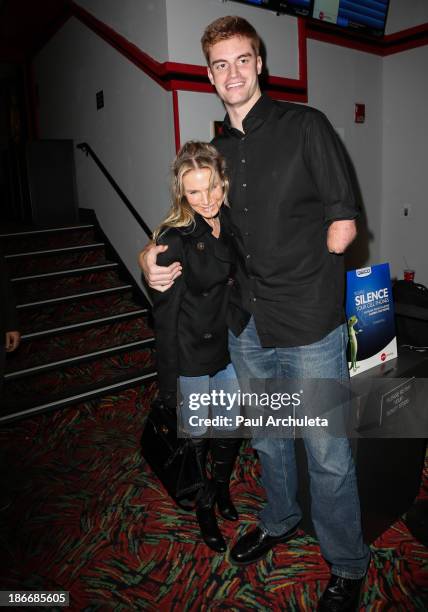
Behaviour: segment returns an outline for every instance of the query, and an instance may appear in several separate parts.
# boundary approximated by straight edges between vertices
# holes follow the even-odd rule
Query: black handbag
[[[142,454],[170,496],[179,503],[181,499],[192,497],[203,485],[203,478],[200,465],[196,458],[195,448],[190,437],[184,438],[177,438],[177,415],[158,398],[153,401],[145,425],[141,440]]]

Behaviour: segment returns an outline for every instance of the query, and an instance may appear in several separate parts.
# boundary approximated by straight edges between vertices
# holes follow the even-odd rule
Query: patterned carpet
[[[179,611],[254,610],[307,611],[316,610],[316,602],[328,579],[329,571],[320,554],[316,540],[302,533],[288,545],[280,545],[257,565],[241,568],[231,566],[226,555],[216,554],[201,543],[194,517],[174,506],[140,455],[139,440],[146,412],[155,388],[153,383],[145,389],[131,389],[119,395],[21,421],[0,429],[0,475],[3,483],[0,504],[0,543],[2,554],[1,589],[69,590],[72,611],[118,610]],[[398,521],[372,545],[373,557],[364,591],[361,610],[411,611],[428,609],[428,549],[413,538],[402,521]],[[223,521],[219,525],[230,543],[252,523],[263,499],[258,464],[251,449],[246,445],[242,451],[233,479],[232,493],[240,512],[239,526]],[[428,499],[428,462],[420,495]]]

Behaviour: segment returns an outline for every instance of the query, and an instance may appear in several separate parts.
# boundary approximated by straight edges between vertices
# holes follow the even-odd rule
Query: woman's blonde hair
[[[227,196],[229,188],[229,183],[226,173],[226,166],[225,161],[215,147],[208,143],[195,141],[188,141],[180,149],[172,165],[171,188],[171,193],[172,201],[170,209],[165,219],[153,233],[154,242],[164,230],[169,227],[188,227],[194,223],[194,211],[188,203],[184,192],[183,179],[185,174],[191,170],[208,169],[211,171],[210,183],[210,191],[214,186],[217,176],[220,180],[223,188],[223,196],[224,202],[227,202]]]

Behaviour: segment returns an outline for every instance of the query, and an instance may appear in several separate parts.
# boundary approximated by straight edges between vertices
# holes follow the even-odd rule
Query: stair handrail
[[[139,213],[117,183],[91,147],[87,142],[81,142],[75,146],[84,152],[87,156],[89,155],[94,161],[106,178],[110,184],[119,196],[135,219],[139,225],[150,239],[152,238],[152,232]]]

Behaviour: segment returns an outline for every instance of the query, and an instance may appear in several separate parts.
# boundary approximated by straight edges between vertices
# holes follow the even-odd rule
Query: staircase
[[[95,223],[89,223],[76,226],[4,234],[0,235],[16,298],[22,342],[18,349],[7,356],[3,395],[1,399],[0,424],[53,409],[61,408],[119,392],[130,387],[144,386],[155,380],[154,337],[148,321],[150,306]]]

